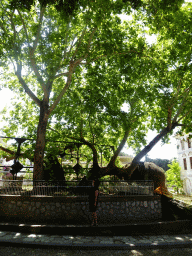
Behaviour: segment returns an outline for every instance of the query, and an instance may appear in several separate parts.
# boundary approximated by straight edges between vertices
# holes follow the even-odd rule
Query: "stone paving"
[[[4,245],[8,243],[13,244],[27,245],[31,245],[40,246],[40,245],[47,246],[55,246],[66,247],[64,246],[75,247],[79,246],[82,247],[93,247],[97,248],[105,246],[112,248],[110,249],[115,249],[115,247],[119,247],[128,249],[132,249],[138,247],[143,248],[167,246],[192,247],[192,234],[168,235],[151,236],[147,235],[139,236],[86,236],[56,235],[34,234],[28,234],[16,232],[4,231],[0,231],[0,244]]]

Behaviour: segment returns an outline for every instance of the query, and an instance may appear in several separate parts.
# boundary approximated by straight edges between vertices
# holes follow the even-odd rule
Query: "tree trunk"
[[[114,154],[111,159],[108,165],[108,168],[113,168],[114,165],[115,167],[115,162],[119,154],[123,148],[127,140],[130,130],[127,130],[125,133],[123,138],[119,146]]]
[[[35,150],[34,159],[34,163],[33,180],[42,180],[44,179],[43,164],[44,155],[45,145],[46,130],[48,121],[49,113],[49,109],[48,102],[44,100],[41,102],[40,109],[40,114],[37,132],[37,137]]]
[[[136,155],[131,164],[126,170],[127,170],[127,173],[128,177],[131,177],[132,174],[137,167],[140,160],[155,146],[163,137],[174,129],[177,125],[176,123],[174,124],[172,124],[171,128],[166,127],[143,149],[140,153]]]
[[[109,166],[100,168],[99,173],[98,173],[100,178],[105,176],[108,175],[112,175],[116,176],[120,179],[123,179],[121,178],[126,177],[126,175],[127,169],[120,168],[115,166],[111,167],[112,166],[108,167]]]
[[[89,174],[92,179],[94,175],[96,177],[99,175],[100,167],[98,163],[98,158],[97,151],[93,144],[87,141],[83,138],[81,138],[81,142],[82,142],[86,145],[92,150],[93,156],[93,166],[89,172],[88,176],[89,176]]]

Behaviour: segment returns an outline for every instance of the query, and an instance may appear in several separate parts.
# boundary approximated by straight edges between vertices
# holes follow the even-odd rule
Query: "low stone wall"
[[[89,209],[88,197],[54,197],[44,196],[46,197],[36,196],[27,197],[14,195],[12,196],[0,196],[0,216],[9,219],[27,221],[51,223],[75,223],[90,223],[91,215]],[[161,219],[162,217],[161,201],[160,196],[120,196],[116,197],[112,196],[100,197],[97,210],[98,222],[104,224],[115,223],[113,224],[124,223],[136,220],[154,220]]]

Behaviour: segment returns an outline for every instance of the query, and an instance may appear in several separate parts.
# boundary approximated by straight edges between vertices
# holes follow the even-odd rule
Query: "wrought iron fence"
[[[106,193],[109,195],[154,195],[154,185],[153,181],[142,181],[138,180],[132,181],[128,180],[123,180],[121,181],[101,181],[100,188],[100,193]]]
[[[90,187],[91,187],[93,181],[88,181],[87,185],[79,186],[79,181],[44,181],[22,180],[0,180],[0,195],[18,195],[29,196],[33,195],[46,196],[65,196],[69,197],[80,196],[84,197],[88,196]],[[104,196],[108,195],[112,196],[135,195],[153,195],[154,186],[152,181],[116,181],[101,181],[99,186],[100,196]]]

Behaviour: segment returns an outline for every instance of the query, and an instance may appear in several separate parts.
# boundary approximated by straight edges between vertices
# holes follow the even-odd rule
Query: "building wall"
[[[178,160],[181,167],[181,179],[183,179],[184,183],[184,190],[186,194],[192,194],[192,188],[190,184],[192,184],[192,139],[189,139],[189,134],[177,137],[177,146]]]
[[[0,196],[0,211],[1,219],[6,218],[16,220],[39,222],[45,222],[52,223],[56,222],[63,223],[90,223],[91,219],[91,214],[89,211],[88,197],[43,197],[33,196],[29,197],[19,196]],[[100,197],[97,210],[98,222],[105,224],[125,223],[131,220],[158,220],[162,218],[161,200],[161,196],[125,196],[111,197]]]

